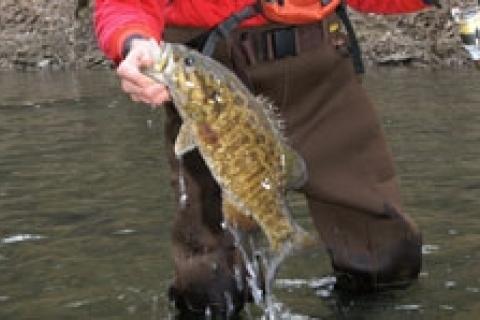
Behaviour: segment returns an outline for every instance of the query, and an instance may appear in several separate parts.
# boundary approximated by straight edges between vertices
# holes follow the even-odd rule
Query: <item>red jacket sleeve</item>
[[[135,34],[147,37],[152,37],[159,40],[163,31],[166,17],[168,17],[168,22],[176,25],[197,26],[209,27],[217,23],[233,12],[256,0],[237,0],[233,1],[219,0],[166,0],[96,0],[94,18],[95,30],[99,45],[107,57],[116,62],[120,62],[122,47],[125,39]],[[347,0],[349,5],[354,9],[363,12],[385,14],[415,12],[426,7],[423,0]],[[254,17],[245,22],[243,26],[263,24],[263,17]]]
[[[388,14],[392,14],[409,13],[418,11],[427,7],[427,6],[423,0],[347,0],[348,5],[354,9],[361,12],[367,13]]]
[[[121,52],[123,43],[126,38],[134,34],[141,35],[150,38],[152,37],[159,40],[164,26],[164,21],[163,12],[168,0],[96,0],[94,17],[95,31],[99,45],[107,57],[116,62],[121,61]]]

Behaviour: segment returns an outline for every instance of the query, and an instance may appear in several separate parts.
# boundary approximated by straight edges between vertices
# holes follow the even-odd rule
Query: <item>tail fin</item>
[[[292,239],[292,245],[294,250],[300,250],[304,249],[311,248],[318,244],[318,240],[317,237],[306,231],[300,226],[296,224],[295,225],[295,232]]]

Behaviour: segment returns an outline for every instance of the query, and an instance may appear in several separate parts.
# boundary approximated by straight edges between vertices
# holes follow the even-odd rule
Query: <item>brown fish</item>
[[[179,158],[196,147],[222,190],[223,212],[227,223],[241,229],[252,228],[252,220],[259,225],[266,236],[271,247],[276,251],[288,244],[296,244],[303,242],[308,236],[297,224],[292,221],[285,197],[286,191],[302,186],[306,180],[306,165],[302,158],[286,143],[271,104],[265,99],[255,97],[231,71],[216,61],[180,44],[161,43],[159,48],[152,44],[152,48],[157,48],[154,58],[155,64],[144,73],[168,87],[175,106],[183,121],[175,146],[175,154]]]

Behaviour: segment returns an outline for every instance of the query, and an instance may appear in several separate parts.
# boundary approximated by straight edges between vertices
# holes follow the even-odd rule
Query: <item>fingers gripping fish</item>
[[[291,220],[285,197],[286,190],[302,187],[306,180],[306,167],[302,158],[291,148],[287,145],[272,111],[271,104],[265,99],[255,97],[231,71],[214,60],[180,44],[162,43],[158,46],[152,42],[154,64],[150,69],[143,71],[150,77],[166,85],[169,89],[174,104],[183,121],[175,145],[175,154],[179,158],[196,147],[222,190],[223,212],[227,223],[241,229],[249,226],[252,220],[260,226],[273,250],[278,251],[286,244],[294,244],[305,239],[306,233]]]

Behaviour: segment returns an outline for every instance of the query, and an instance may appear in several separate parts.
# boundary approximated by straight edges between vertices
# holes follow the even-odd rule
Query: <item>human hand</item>
[[[120,63],[117,69],[117,74],[120,78],[122,90],[128,94],[129,94],[132,100],[138,102],[143,102],[155,106],[170,100],[170,95],[165,85],[156,82],[152,79],[140,72],[140,68],[148,67],[153,64],[152,51],[152,40],[142,39],[133,39],[131,43],[130,49],[124,60]]]

